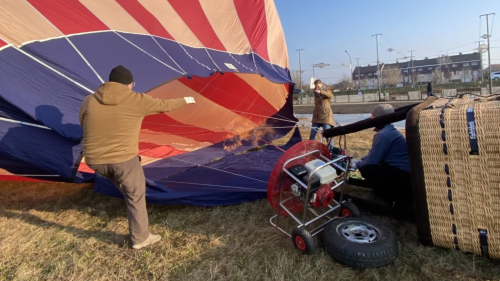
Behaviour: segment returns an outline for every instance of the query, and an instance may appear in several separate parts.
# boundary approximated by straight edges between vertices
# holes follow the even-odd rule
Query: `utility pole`
[[[411,53],[411,73],[412,77],[411,75],[412,83],[412,89],[414,89],[414,73],[413,69],[414,71],[413,66],[413,52],[416,50],[412,50],[408,51]]]
[[[360,90],[360,75],[359,60],[361,58],[355,58],[357,61],[358,78],[358,90]]]
[[[378,84],[378,88],[379,102],[381,99],[381,91],[380,76],[379,61],[378,44],[378,35],[382,35],[382,33],[380,33],[378,34],[372,35],[372,37],[374,36],[376,37],[376,41],[377,57],[377,72]]]
[[[299,74],[300,80],[299,84],[300,94],[300,101],[301,99],[300,103],[303,104],[303,100],[302,87],[302,81],[301,74],[302,76],[301,63],[301,57],[300,52],[304,49],[297,49],[299,50],[295,50],[299,52]]]
[[[318,63],[311,66],[313,66],[313,76],[316,81],[315,73],[314,70],[316,66],[316,68],[320,68],[320,69],[326,66],[330,66],[330,64],[328,64],[321,62],[322,63]]]
[[[482,40],[476,41],[478,44],[478,52],[480,56],[480,71],[481,81],[481,85],[482,85],[484,81],[483,78],[484,75],[483,71],[482,54],[481,44]]]
[[[352,68],[352,63],[350,55],[347,50],[344,51],[348,54],[350,61],[350,71],[351,77],[352,87],[354,90],[354,82]]]
[[[489,13],[491,14],[480,15],[480,19],[482,16],[486,16],[487,29],[487,33],[486,35],[487,39],[488,51],[488,55],[489,73],[489,79],[490,95],[492,95],[492,88],[491,69],[491,61],[490,56],[491,58],[490,46],[490,42],[489,25],[488,16],[491,15],[495,15],[495,13]]]

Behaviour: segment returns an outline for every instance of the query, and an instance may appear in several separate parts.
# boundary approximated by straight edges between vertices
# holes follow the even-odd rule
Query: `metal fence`
[[[332,103],[360,103],[367,102],[390,101],[409,101],[424,100],[427,96],[427,91],[411,91],[404,93],[399,92],[397,93],[380,93],[381,100],[380,101],[378,93],[362,93],[354,94],[344,93],[340,94],[334,93],[334,98],[332,99]],[[458,93],[465,92],[477,95],[482,95],[484,96],[489,95],[489,88],[477,88],[475,89],[439,89],[434,91],[434,94],[439,97],[443,97],[454,96]],[[314,98],[310,96],[303,97],[301,102],[300,95],[294,95],[294,104],[314,104]],[[500,94],[500,87],[493,87],[493,94]]]

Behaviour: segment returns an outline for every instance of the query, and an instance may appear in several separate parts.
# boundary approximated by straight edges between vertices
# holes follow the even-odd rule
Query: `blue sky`
[[[473,52],[478,43],[471,43],[479,40],[481,22],[481,35],[486,33],[486,21],[484,16],[480,21],[479,14],[496,13],[495,20],[490,15],[490,31],[493,26],[491,41],[492,51],[492,64],[500,64],[500,0],[467,1],[463,0],[415,0],[411,1],[381,0],[275,0],[275,2],[286,38],[291,70],[299,70],[299,62],[297,49],[302,48],[302,69],[308,70],[303,75],[303,80],[308,82],[312,74],[312,64],[322,62],[331,64],[330,69],[316,70],[316,76],[326,82],[336,82],[344,73],[349,75],[349,58],[344,50],[350,53],[354,70],[356,63],[355,58],[360,57],[359,65],[376,64],[376,41],[372,34],[383,33],[379,38],[379,54],[381,62],[393,62],[398,58],[410,55],[409,50],[417,50],[413,53],[416,58],[433,57],[443,54],[453,54]],[[487,66],[487,54],[483,54],[483,64]],[[396,49],[399,53],[386,51],[389,48]],[[339,65],[346,63],[345,68]]]

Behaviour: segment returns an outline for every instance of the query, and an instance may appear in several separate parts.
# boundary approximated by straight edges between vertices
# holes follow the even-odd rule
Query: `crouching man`
[[[386,124],[375,129],[376,133],[373,139],[373,143],[368,155],[359,160],[352,160],[351,167],[359,170],[362,176],[377,195],[398,209],[409,211],[411,212],[412,201],[412,193],[410,169],[406,140],[404,136],[391,124]],[[395,109],[389,104],[383,104],[377,106],[373,109],[371,118],[373,118],[393,113]]]
[[[138,154],[139,133],[144,116],[173,111],[191,103],[195,103],[193,98],[189,97],[166,100],[154,98],[146,94],[135,93],[132,89],[135,84],[132,73],[123,66],[118,66],[110,72],[109,82],[101,85],[95,93],[86,97],[81,107],[79,118],[84,131],[83,138],[83,154],[86,162],[95,172],[112,181],[123,195],[125,199],[128,217],[129,229],[133,249],[139,249],[159,241],[162,238],[149,232],[145,195],[146,185],[145,178]]]

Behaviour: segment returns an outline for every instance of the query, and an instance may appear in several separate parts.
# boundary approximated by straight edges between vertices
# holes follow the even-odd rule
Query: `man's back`
[[[385,156],[384,162],[389,165],[393,166],[405,171],[410,172],[409,160],[408,156],[406,139],[404,137],[393,125],[388,125],[382,129],[379,133],[383,137],[383,141],[391,142]]]
[[[84,99],[80,112],[80,122],[84,131],[83,148],[85,161],[90,164],[111,164],[124,162],[131,159],[137,155],[138,151],[139,134],[143,118],[148,115],[166,112],[182,107],[187,103],[184,99],[164,100],[153,98],[145,94],[141,94],[134,92],[125,85],[112,82],[102,84],[96,92]]]

